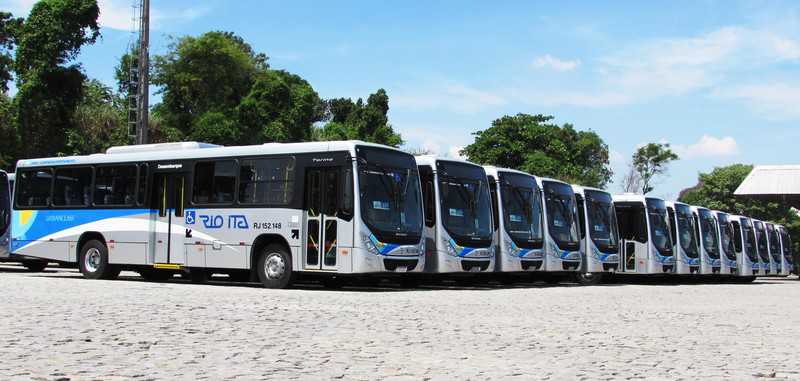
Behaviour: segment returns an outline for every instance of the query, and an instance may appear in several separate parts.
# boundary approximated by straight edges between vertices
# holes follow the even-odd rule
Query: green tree
[[[403,144],[402,136],[393,130],[388,121],[389,97],[384,89],[380,89],[368,97],[365,104],[361,98],[354,102],[348,98],[331,99],[327,102],[328,123],[316,132],[316,138],[320,140],[346,140],[355,139],[397,147]]]
[[[0,93],[0,136],[4,137],[0,139],[0,169],[13,170],[16,161],[18,146],[19,148],[18,134],[16,130],[16,126],[14,106],[11,99],[5,93]]]
[[[268,70],[267,57],[263,54],[258,54],[240,37],[230,32],[213,31],[205,33],[198,37],[186,36],[171,44],[166,54],[153,57],[154,62],[152,83],[160,87],[163,105],[159,110],[164,123],[179,130],[184,136],[193,136],[192,130],[202,116],[206,122],[200,122],[204,128],[209,126],[205,123],[212,117],[204,114],[211,112],[216,121],[221,114],[230,117],[224,124],[238,130],[238,124],[235,119],[235,111],[243,99],[250,93],[258,73],[264,73]],[[218,131],[211,135],[228,137],[242,135],[239,131],[222,132]],[[130,57],[124,57],[120,67],[123,71],[130,63]],[[118,81],[120,76],[118,69]]]
[[[72,128],[67,131],[67,139],[65,153],[72,155],[97,153],[105,151],[108,147],[116,145],[126,145],[129,141],[125,110],[122,99],[118,98],[111,89],[97,80],[87,80],[83,86],[83,97],[73,113]]]
[[[239,121],[243,128],[243,135],[236,140],[246,144],[257,144],[265,142],[294,142],[311,140],[313,124],[321,120],[323,116],[323,104],[319,96],[307,81],[296,75],[280,70],[268,70],[257,75],[256,80],[249,93],[242,101],[238,108]]]
[[[602,188],[610,181],[612,174],[609,165],[609,156],[608,147],[594,131],[578,131],[570,124],[558,125],[551,123],[552,116],[521,114],[513,116],[505,116],[492,122],[492,126],[486,130],[474,132],[475,141],[460,152],[470,160],[477,163],[494,165],[521,170],[535,175],[553,177],[567,182]]]
[[[20,146],[19,155],[26,157],[64,154],[67,131],[72,128],[73,114],[82,97],[85,77],[79,64],[73,63],[83,45],[94,43],[100,32],[97,22],[99,9],[95,0],[41,0],[34,5],[28,17],[19,28],[14,66],[16,71],[18,93],[15,99],[19,137],[25,144]]]
[[[800,253],[800,243],[796,237],[800,237],[800,217],[787,205],[774,202],[761,201],[745,198],[734,197],[734,192],[752,170],[754,166],[743,164],[734,164],[723,167],[718,167],[708,173],[700,173],[698,185],[682,192],[679,201],[692,205],[704,206],[710,209],[723,211],[735,214],[747,216],[765,221],[769,221],[784,225],[790,231],[794,245],[794,253]]]
[[[656,176],[664,175],[668,169],[668,164],[673,161],[679,159],[678,155],[673,152],[668,143],[650,143],[637,149],[633,156],[633,166],[639,176],[642,194],[647,194],[655,188],[653,182]]]
[[[0,12],[0,93],[5,93],[9,90],[8,83],[12,78],[13,65],[14,63],[12,52],[16,44],[16,39],[22,24],[22,19],[18,18],[14,18],[12,14],[7,12]]]

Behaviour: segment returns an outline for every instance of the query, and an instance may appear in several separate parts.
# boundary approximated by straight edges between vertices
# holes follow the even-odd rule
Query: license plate
[[[407,267],[403,266],[398,266],[395,270],[395,272],[398,272],[403,273],[407,272]]]
[[[471,267],[469,271],[472,272],[480,272],[480,267],[474,266],[475,267]]]

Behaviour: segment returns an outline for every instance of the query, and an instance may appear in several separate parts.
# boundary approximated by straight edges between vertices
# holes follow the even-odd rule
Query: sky
[[[570,1],[548,2],[516,1],[417,1],[395,2],[353,1],[198,1],[152,0],[151,54],[163,53],[174,38],[214,30],[232,31],[244,38],[257,51],[267,54],[272,68],[288,70],[307,79],[322,98],[364,97],[382,87],[390,96],[390,123],[405,138],[406,146],[452,156],[473,140],[472,132],[489,128],[494,119],[519,113],[553,115],[557,123],[572,123],[576,129],[596,131],[609,146],[615,182],[607,186],[611,192],[621,192],[619,183],[636,148],[649,142],[669,143],[682,159],[671,165],[668,175],[658,180],[653,195],[674,199],[680,190],[697,184],[697,174],[733,163],[766,164],[798,164],[795,148],[800,140],[800,48],[800,3],[789,1]],[[102,39],[83,49],[79,58],[88,76],[113,85],[114,67],[131,40],[132,0],[100,0]],[[0,8],[24,17],[35,0],[0,0]]]

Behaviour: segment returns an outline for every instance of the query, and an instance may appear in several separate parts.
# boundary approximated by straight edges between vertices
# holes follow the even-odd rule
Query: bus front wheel
[[[261,253],[258,258],[256,271],[259,279],[265,288],[276,288],[280,289],[290,287],[293,277],[291,256],[285,248],[280,245],[271,244],[267,246]]]
[[[104,243],[98,240],[90,240],[83,245],[79,259],[79,268],[84,277],[90,279],[115,279],[119,274],[119,269],[109,263],[108,258],[108,251]]]

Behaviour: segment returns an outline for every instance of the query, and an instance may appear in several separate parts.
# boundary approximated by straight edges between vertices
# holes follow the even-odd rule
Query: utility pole
[[[147,144],[149,141],[148,131],[149,123],[149,22],[150,0],[141,0],[141,12],[139,36],[138,76],[137,97],[136,144]]]

